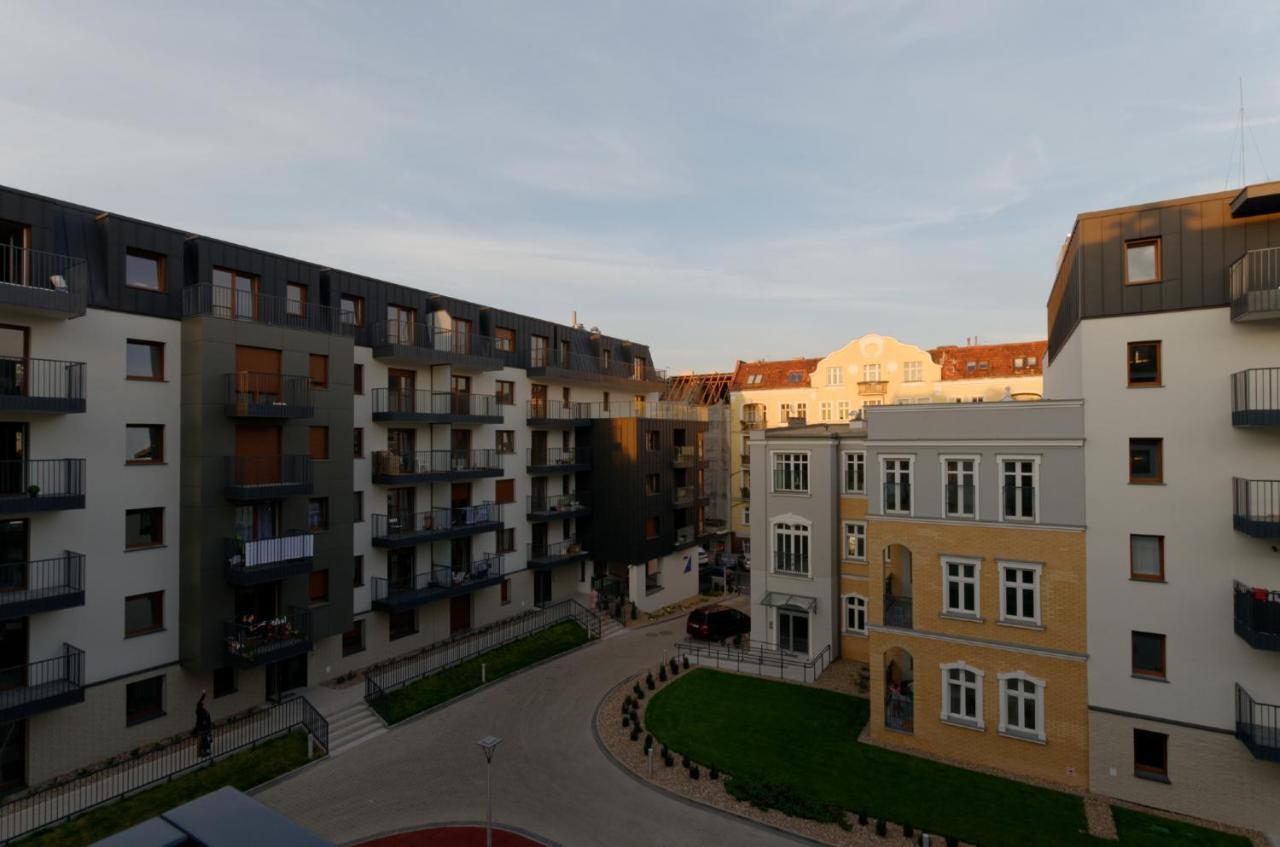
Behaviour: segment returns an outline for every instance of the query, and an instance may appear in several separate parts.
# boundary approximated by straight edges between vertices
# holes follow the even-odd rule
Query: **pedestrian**
[[[198,752],[201,757],[209,757],[212,752],[212,718],[204,703],[207,692],[203,691],[195,707],[196,721],[193,734],[198,740]]]

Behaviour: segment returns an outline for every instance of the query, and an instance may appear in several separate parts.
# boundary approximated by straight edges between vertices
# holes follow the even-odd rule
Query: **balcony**
[[[252,616],[236,621],[224,623],[224,636],[227,655],[236,664],[242,667],[257,667],[308,653],[312,648],[311,623],[309,610],[294,607],[288,614],[269,619],[255,620]]]
[[[860,381],[857,383],[859,396],[884,397],[887,393],[888,382],[881,380],[876,380],[872,381]]]
[[[85,459],[42,459],[38,460],[0,460],[0,514],[13,514],[74,509],[83,509],[85,505]]]
[[[423,390],[397,390],[381,388],[373,390],[373,420],[388,422],[478,424],[503,422],[502,408],[495,396],[452,392],[434,392]]]
[[[503,580],[501,555],[489,555],[464,565],[433,565],[428,572],[416,574],[409,580],[391,580],[377,576],[371,579],[371,592],[372,604],[375,609],[389,611],[416,606],[473,592],[483,588],[500,584]]]
[[[266,325],[290,329],[354,336],[356,327],[343,319],[339,310],[311,303],[288,302],[287,298],[264,295],[253,291],[236,290],[229,287],[205,283],[187,287],[182,290],[183,318],[204,316]]]
[[[1280,480],[1253,480],[1233,478],[1233,524],[1235,529],[1252,537],[1267,539],[1280,538]]]
[[[13,357],[0,357],[0,411],[53,414],[82,413],[86,411],[85,366],[82,362]]]
[[[527,453],[527,472],[533,475],[546,475],[584,471],[591,468],[589,451],[576,448],[528,448]]]
[[[1237,322],[1280,318],[1280,248],[1273,247],[1248,251],[1231,265],[1228,272],[1231,319]]]
[[[696,541],[696,534],[695,527],[691,526],[684,526],[676,529],[674,539],[674,549],[682,549],[692,546]]]
[[[907,629],[913,629],[913,600],[912,596],[893,595],[885,593],[884,600],[883,622],[885,626]]]
[[[527,372],[530,378],[582,384],[641,393],[662,390],[666,384],[666,373],[653,368],[646,363],[616,361],[598,356],[555,350],[532,350],[529,355]]]
[[[400,321],[380,321],[371,326],[371,340],[374,358],[393,364],[422,365],[449,365],[461,369],[481,371],[497,371],[504,365],[494,348],[492,338],[476,334],[445,329],[437,329],[425,324]]]
[[[1238,372],[1231,375],[1232,397],[1232,425],[1239,427],[1280,426],[1280,368],[1257,368]]]
[[[1236,737],[1242,741],[1255,758],[1280,763],[1280,705],[1269,704],[1256,702],[1240,684],[1235,685],[1236,712]]]
[[[225,458],[225,495],[230,499],[239,501],[269,500],[291,495],[311,494],[313,490],[312,461],[308,455],[276,455],[272,456],[233,456]]]
[[[539,521],[560,520],[585,516],[590,513],[588,492],[579,491],[570,494],[550,495],[531,495],[527,497],[527,519],[531,521]]]
[[[693,445],[677,445],[673,447],[672,462],[675,467],[690,467],[697,461],[696,449]]]
[[[1266,589],[1249,587],[1237,581],[1233,588],[1234,623],[1235,633],[1256,649],[1280,651],[1280,591],[1270,591]]]
[[[753,410],[744,410],[741,419],[741,430],[765,429],[767,425],[767,416],[765,411],[762,409],[757,411]]]
[[[27,315],[63,318],[85,315],[87,304],[88,271],[86,261],[63,255],[4,245],[0,249],[0,307]]]
[[[246,586],[259,584],[297,575],[307,574],[312,571],[314,558],[314,536],[309,533],[299,533],[284,536],[247,541],[240,539],[226,539],[225,546],[227,561],[227,580],[231,585]]]
[[[681,508],[691,506],[695,500],[696,490],[694,486],[686,485],[675,487],[672,492],[672,505],[676,508]]]
[[[0,721],[5,723],[82,702],[84,698],[84,651],[64,643],[60,655],[47,659],[0,670]]]
[[[306,419],[314,415],[311,381],[309,377],[268,373],[241,372],[224,374],[225,412],[231,418]]]
[[[572,402],[568,403],[557,400],[534,400],[527,403],[527,423],[530,427],[566,429],[581,426],[589,426],[594,419],[598,404]]]
[[[576,538],[568,538],[561,541],[552,543],[539,543],[535,542],[528,545],[528,566],[533,569],[545,570],[557,566],[584,560],[590,555]]]
[[[483,503],[469,506],[452,508],[436,508],[421,512],[385,515],[380,513],[372,515],[372,544],[377,547],[392,548],[401,548],[434,541],[469,536],[501,529],[501,504]]]
[[[440,449],[403,454],[387,451],[376,451],[372,454],[373,464],[372,482],[382,485],[406,485],[428,482],[462,480],[502,476],[503,468],[500,454],[495,449]]]
[[[0,564],[0,618],[14,618],[43,612],[83,606],[85,601],[84,580],[85,555],[66,550],[61,556],[33,561]]]

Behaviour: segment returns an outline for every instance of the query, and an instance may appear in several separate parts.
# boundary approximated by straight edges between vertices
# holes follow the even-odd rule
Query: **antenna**
[[[1270,177],[1252,126],[1248,125],[1244,101],[1243,80],[1241,76],[1238,80],[1239,88],[1239,108],[1237,114],[1237,134],[1238,138],[1240,178],[1242,188],[1248,184],[1247,177],[1246,152],[1246,131],[1253,145],[1266,180],[1270,182]],[[1227,177],[1224,181],[1224,189],[1229,187],[1230,178],[1235,164],[1236,146],[1233,142],[1229,158]]]

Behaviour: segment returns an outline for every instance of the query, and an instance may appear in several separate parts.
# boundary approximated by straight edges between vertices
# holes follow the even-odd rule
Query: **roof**
[[[857,438],[865,437],[866,432],[865,423],[862,419],[840,423],[828,423],[796,424],[771,428],[763,430],[763,436],[767,441],[779,438],[811,438],[823,436],[834,436],[840,438],[852,437]]]
[[[179,845],[194,845],[198,847],[241,847],[254,844],[269,844],[275,847],[332,847],[332,843],[322,839],[294,823],[283,815],[230,787],[223,787],[97,843],[93,847],[175,847]]]
[[[726,399],[734,374],[730,372],[713,372],[700,374],[684,374],[671,377],[662,398],[667,401],[692,403],[696,405],[713,405],[723,403]]]
[[[985,345],[947,345],[929,350],[932,360],[941,367],[941,379],[945,381],[975,379],[987,379],[1042,375],[1048,340]]]
[[[822,360],[821,358],[795,358],[782,360],[745,362],[738,361],[734,372],[730,390],[735,391],[806,387],[810,386],[810,375]]]

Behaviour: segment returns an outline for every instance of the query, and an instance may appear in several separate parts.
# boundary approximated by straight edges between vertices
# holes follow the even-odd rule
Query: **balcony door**
[[[415,335],[416,313],[415,309],[389,304],[387,308],[387,341],[392,344],[409,345],[414,344]]]
[[[548,460],[547,451],[547,432],[544,430],[535,430],[531,432],[531,464],[547,464]]]
[[[26,519],[0,521],[0,592],[25,590],[28,586],[27,562],[29,561],[29,526]]]
[[[415,573],[415,548],[410,548],[388,550],[387,556],[387,576],[389,587],[394,591],[408,591],[413,586]]]
[[[535,384],[531,384],[530,416],[535,417],[546,417],[548,394],[546,385]]]
[[[454,318],[453,321],[453,341],[452,348],[453,352],[460,354],[471,354],[472,323],[468,320]]]
[[[472,551],[472,539],[469,537],[457,538],[451,540],[451,565],[453,572],[466,571],[471,561]]]
[[[26,475],[22,462],[26,457],[27,427],[25,423],[7,423],[0,423],[0,495],[17,495],[22,493],[26,487]]]
[[[239,483],[245,485],[267,485],[281,482],[281,468],[282,430],[280,426],[237,425],[235,431],[235,454],[239,467]]]
[[[228,269],[214,268],[212,272],[212,279],[215,311],[218,316],[249,321],[258,320],[260,312],[260,281],[257,277]]]
[[[271,402],[280,399],[281,389],[282,355],[281,350],[237,345],[235,352],[236,389],[237,393],[254,403]]]
[[[278,701],[285,692],[296,689],[306,687],[308,683],[307,672],[307,654],[301,654],[266,666],[266,692],[268,699]]]
[[[393,467],[389,470],[398,473],[411,473],[415,467],[415,457],[416,433],[415,429],[388,429],[388,450],[392,456]]]
[[[28,372],[29,364],[23,361],[28,355],[29,345],[28,328],[19,326],[0,325],[0,395],[20,396],[28,394]]]
[[[272,582],[253,586],[237,588],[235,592],[234,607],[237,621],[246,622],[250,617],[256,622],[273,619],[280,614],[280,582]]]
[[[401,488],[389,488],[387,494],[387,506],[389,520],[396,521],[400,529],[407,529],[412,526],[414,519],[416,490],[412,487],[405,487]]]
[[[28,645],[27,619],[25,617],[0,621],[0,690],[8,690],[25,686],[27,681]]]
[[[471,380],[470,376],[452,375],[451,380],[451,390],[452,414],[467,415],[472,413],[470,407],[471,393]]]
[[[28,285],[30,274],[28,251],[30,247],[30,228],[26,225],[0,219],[0,283]]]
[[[280,537],[280,521],[281,505],[279,501],[271,501],[263,503],[238,506],[235,511],[235,537],[240,543]]]
[[[388,410],[394,412],[411,412],[415,410],[415,402],[416,372],[412,370],[394,369],[388,369]]]
[[[471,628],[471,618],[472,594],[464,594],[450,599],[450,635],[463,632]]]

